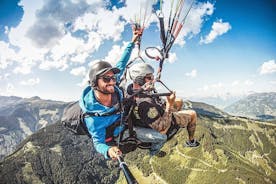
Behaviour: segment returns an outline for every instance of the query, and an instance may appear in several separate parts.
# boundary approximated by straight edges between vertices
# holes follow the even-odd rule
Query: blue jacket
[[[105,158],[109,158],[108,153],[109,146],[105,143],[106,133],[106,128],[112,124],[120,120],[121,114],[114,114],[107,116],[94,116],[85,118],[85,122],[89,132],[91,134],[93,142],[95,148],[99,153],[103,154]],[[114,112],[116,109],[113,107],[108,107],[101,104],[96,100],[94,92],[90,85],[84,89],[81,98],[79,102],[81,109],[85,112],[95,113],[99,113],[99,115],[109,112]],[[134,46],[134,43],[129,43],[126,48],[120,60],[117,62],[116,67],[121,70],[118,76],[117,80],[119,80],[123,73],[125,69],[127,63],[130,57],[132,50]],[[114,136],[118,136],[121,131],[123,130],[123,126],[117,126],[113,133]],[[123,92],[115,85],[115,92],[119,94],[121,101],[123,98]]]

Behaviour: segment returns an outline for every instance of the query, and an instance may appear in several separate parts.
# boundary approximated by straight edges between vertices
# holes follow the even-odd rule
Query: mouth
[[[113,89],[114,87],[114,85],[107,85],[106,88],[109,89]]]

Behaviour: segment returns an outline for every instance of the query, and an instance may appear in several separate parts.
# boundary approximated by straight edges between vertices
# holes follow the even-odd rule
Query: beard
[[[111,94],[115,92],[115,88],[114,85],[108,85],[99,87],[98,88],[97,90],[105,94]]]

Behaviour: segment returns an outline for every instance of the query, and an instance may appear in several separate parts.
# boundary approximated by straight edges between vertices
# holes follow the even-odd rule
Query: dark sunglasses
[[[145,76],[144,78],[149,80],[153,80],[154,78],[154,76],[152,75],[150,76]]]
[[[98,78],[104,79],[102,80],[106,83],[109,83],[112,79],[115,83],[116,81],[116,76],[114,75],[112,76],[101,76]]]

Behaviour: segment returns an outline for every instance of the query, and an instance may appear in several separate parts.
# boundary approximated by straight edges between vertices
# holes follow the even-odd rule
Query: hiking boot
[[[189,140],[185,142],[184,147],[197,147],[201,144],[196,140],[195,139],[191,141]]]

